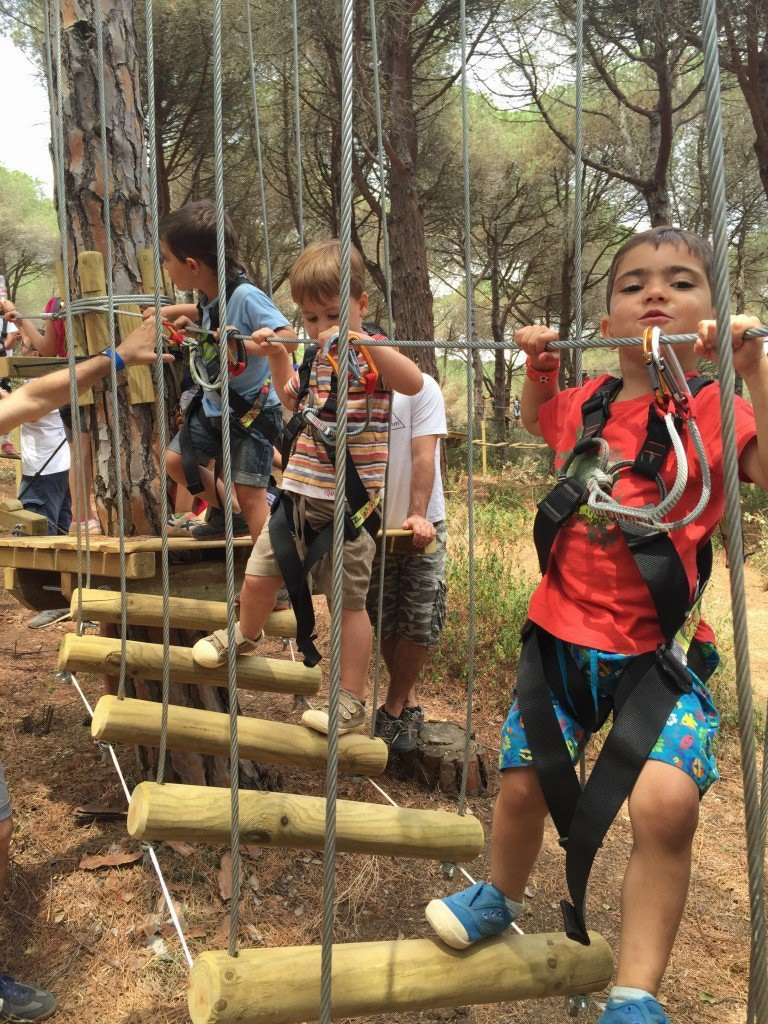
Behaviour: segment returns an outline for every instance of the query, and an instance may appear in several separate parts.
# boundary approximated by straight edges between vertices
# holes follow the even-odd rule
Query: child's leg
[[[629,808],[633,831],[633,845],[623,884],[621,903],[621,937],[616,982],[618,986],[645,990],[653,994],[657,992],[670,956],[685,905],[690,877],[692,843],[698,821],[699,807],[699,790],[691,777],[672,765],[653,760],[645,765],[630,797]]]
[[[246,518],[251,536],[255,544],[267,519],[269,509],[266,497],[266,487],[257,487],[236,482],[234,489],[240,509]]]
[[[278,575],[264,576],[258,576],[246,574],[244,578],[240,602],[240,628],[244,636],[250,639],[257,639],[260,635],[267,618],[274,607],[276,594],[283,582],[282,576]]]
[[[365,697],[372,650],[372,627],[366,610],[342,609],[341,674],[341,687],[354,695],[361,701],[365,701]]]
[[[533,766],[507,769],[503,771],[499,793],[494,808],[491,857],[491,882],[507,897],[522,904],[527,881],[538,856],[542,843],[547,807]]]
[[[225,491],[221,480],[216,481],[212,471],[199,464],[198,469],[203,489],[202,493],[210,506],[214,507],[219,506],[223,507]],[[168,475],[178,484],[186,488],[186,478],[183,471],[181,455],[169,447],[166,451],[166,467]],[[233,488],[233,512],[239,514],[241,510]]]

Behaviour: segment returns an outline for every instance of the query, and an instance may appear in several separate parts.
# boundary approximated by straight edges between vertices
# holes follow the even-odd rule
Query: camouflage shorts
[[[397,634],[418,645],[427,646],[438,643],[444,625],[446,604],[445,560],[446,554],[446,535],[445,522],[435,523],[436,552],[426,555],[394,555],[388,552],[385,563],[382,624],[382,639]],[[374,561],[367,601],[367,607],[371,620],[376,628],[380,571],[380,559],[378,555]]]

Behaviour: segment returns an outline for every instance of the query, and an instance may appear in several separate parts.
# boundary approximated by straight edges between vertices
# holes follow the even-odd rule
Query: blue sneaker
[[[660,1004],[653,997],[643,997],[645,998],[620,1001],[609,1000],[604,1013],[599,1019],[598,1024],[670,1024],[669,1019]]]
[[[446,898],[433,900],[427,905],[425,913],[429,923],[444,943],[456,949],[464,949],[479,940],[500,934],[511,925],[513,918],[506,905],[503,894],[492,884],[478,882],[467,889]]]

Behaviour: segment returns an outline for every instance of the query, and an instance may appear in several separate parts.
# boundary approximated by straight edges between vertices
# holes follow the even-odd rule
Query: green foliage
[[[0,193],[2,200],[0,207],[0,266],[7,279],[9,294],[13,299],[20,284],[33,282],[49,267],[55,255],[58,238],[56,215],[52,201],[45,196],[39,182],[20,171],[12,171],[0,165]]]

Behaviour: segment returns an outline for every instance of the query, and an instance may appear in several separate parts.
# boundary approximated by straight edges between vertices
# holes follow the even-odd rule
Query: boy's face
[[[182,291],[188,291],[197,288],[199,283],[196,271],[199,261],[192,259],[180,260],[171,250],[162,238],[160,244],[162,259],[162,266],[178,289]]]
[[[658,326],[664,334],[695,333],[699,320],[714,317],[712,298],[704,267],[684,246],[665,243],[656,248],[649,243],[643,243],[626,254],[619,263],[612,294],[610,312],[603,320],[601,325],[604,337],[635,337],[643,334],[646,328]]]
[[[305,329],[309,338],[316,341],[323,332],[333,328],[337,328],[339,323],[339,298],[336,296],[329,300],[315,301],[305,297],[301,304],[301,310]],[[362,331],[363,318],[367,315],[369,304],[367,293],[363,292],[359,298],[350,295],[349,330],[358,332]]]

